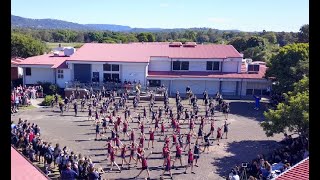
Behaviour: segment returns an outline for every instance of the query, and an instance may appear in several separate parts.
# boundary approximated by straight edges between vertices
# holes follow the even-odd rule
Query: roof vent
[[[193,47],[197,46],[196,42],[187,42],[182,46],[185,47]]]
[[[75,53],[76,49],[72,47],[65,47],[64,50],[64,55],[66,56],[70,56]]]
[[[182,45],[182,43],[180,42],[171,42],[169,45],[169,47],[181,47]]]
[[[53,54],[55,56],[59,56],[59,51],[54,51]]]

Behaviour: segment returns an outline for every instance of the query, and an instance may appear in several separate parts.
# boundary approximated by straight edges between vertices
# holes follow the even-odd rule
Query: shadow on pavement
[[[243,162],[250,162],[255,158],[256,158],[258,154],[262,154],[268,156],[269,153],[272,153],[273,150],[281,146],[281,144],[276,141],[272,140],[265,140],[253,141],[245,140],[247,141],[232,142],[227,144],[227,148],[226,149],[227,152],[233,154],[230,156],[225,156],[221,158],[214,158],[214,162],[210,163],[217,168],[215,173],[219,174],[221,177],[225,177],[228,175],[232,168],[233,168],[237,165],[239,165]]]
[[[267,110],[266,107],[267,103],[260,103],[260,108],[259,110],[255,110],[254,107],[255,107],[255,103],[253,102],[230,102],[230,114],[242,116],[249,118],[256,119],[259,121],[263,121],[264,119],[264,117],[263,112]]]

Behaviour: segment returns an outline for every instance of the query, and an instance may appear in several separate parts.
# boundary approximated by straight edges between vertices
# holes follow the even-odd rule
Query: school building
[[[153,87],[158,87],[164,84],[168,89],[170,94],[173,95],[178,91],[184,95],[186,86],[190,86],[194,94],[202,94],[205,89],[210,94],[216,94],[218,91],[224,95],[233,96],[245,96],[255,94],[259,95],[264,94],[267,88],[271,85],[269,80],[264,78],[266,67],[265,63],[261,62],[256,63],[249,60],[244,60],[242,55],[231,45],[209,44],[204,45],[191,42],[183,44],[179,42],[169,43],[162,43],[140,43],[118,44],[87,43],[77,50],[73,48],[61,48],[53,53],[28,58],[19,63],[19,67],[23,67],[23,83],[27,85],[45,81],[57,84],[63,89],[67,84],[76,81],[82,83],[100,82],[101,83],[113,80],[124,82],[124,81],[139,82],[144,86]]]

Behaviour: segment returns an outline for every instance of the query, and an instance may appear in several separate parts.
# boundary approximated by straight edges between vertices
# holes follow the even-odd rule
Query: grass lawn
[[[46,43],[49,48],[51,49],[55,48],[59,46],[59,44],[61,44],[61,46],[66,47],[74,47],[78,48],[84,44],[84,43],[56,43],[48,42]]]
[[[19,107],[19,110],[28,110],[36,108],[35,106],[31,105],[29,106],[25,106]]]

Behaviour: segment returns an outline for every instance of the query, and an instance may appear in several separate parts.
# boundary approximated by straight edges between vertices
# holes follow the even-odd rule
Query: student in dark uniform
[[[91,120],[92,118],[92,111],[91,107],[89,107],[88,112],[88,120]]]
[[[198,143],[198,141],[196,141],[194,148],[194,152],[195,166],[198,167],[197,163],[199,158],[200,158],[200,147]]]
[[[78,109],[78,105],[76,99],[74,103],[74,108],[75,116],[77,116]]]
[[[226,138],[227,140],[227,136],[229,129],[229,125],[231,124],[226,122],[228,121],[225,121],[225,123],[223,127],[224,127],[224,134],[223,132],[222,137],[225,133],[226,134]]]
[[[98,119],[96,122],[96,131],[95,129],[96,133],[96,137],[95,139],[96,141],[99,134],[100,138],[101,140],[102,138],[100,131],[100,122]]]

